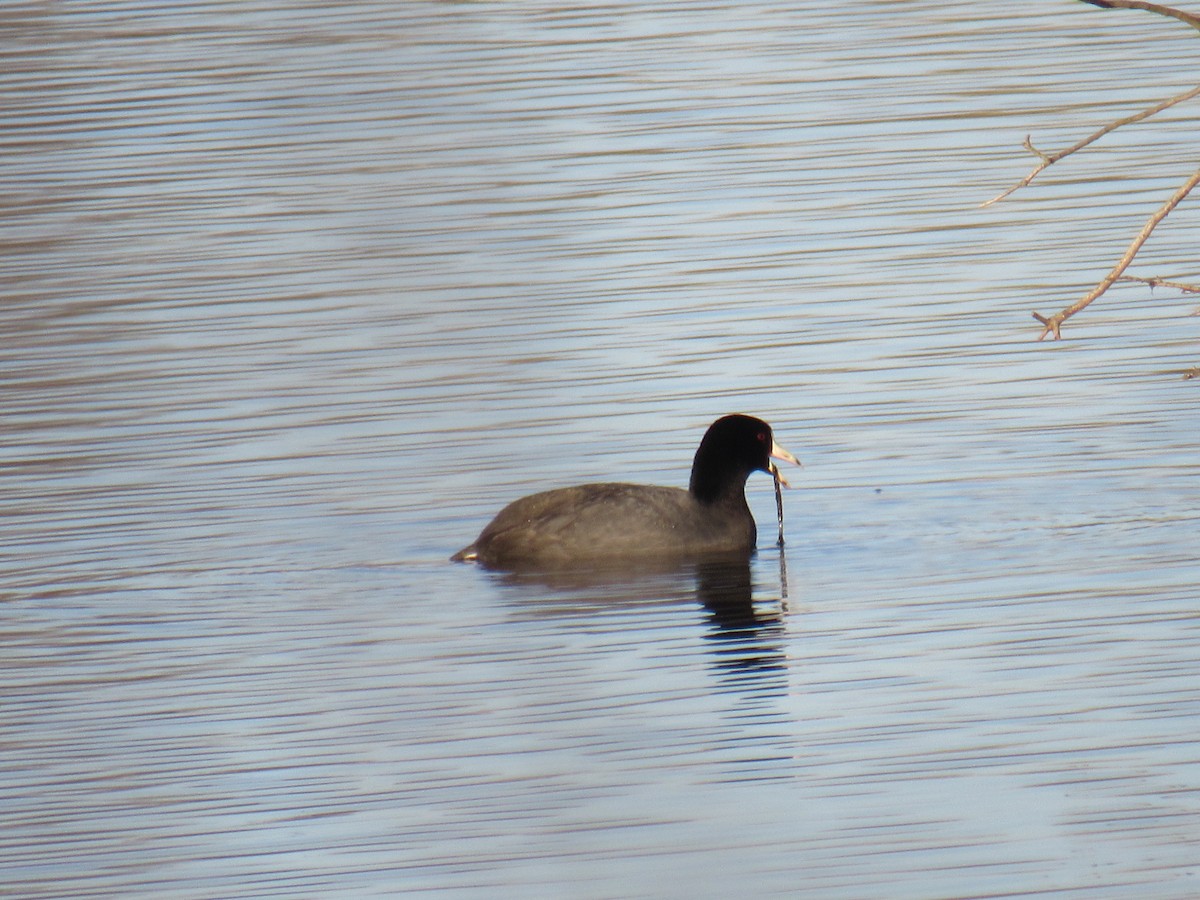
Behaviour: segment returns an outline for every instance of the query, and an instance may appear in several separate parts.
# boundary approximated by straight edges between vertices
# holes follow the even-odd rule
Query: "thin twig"
[[[1055,340],[1061,339],[1061,325],[1107,291],[1122,275],[1156,227],[1190,192],[1200,181],[1200,170],[1197,170],[1147,222],[1119,261],[1104,279],[1084,297],[1052,316],[1046,317],[1037,312],[1032,315],[1044,326],[1038,341],[1053,333]],[[1047,154],[1034,147],[1028,136],[1024,143],[1025,148],[1039,157],[1041,161],[1028,176],[1016,185],[980,206],[989,206],[1032,182],[1040,172],[1060,159],[1084,147],[1119,127],[1142,120],[1178,103],[1200,94],[1200,85],[1141,112],[1109,124],[1071,147],[1054,154]],[[1138,9],[1174,18],[1200,31],[1200,17],[1166,6],[1141,0],[1081,0],[1091,5],[1107,9]],[[1192,286],[1180,286],[1189,291]],[[1160,278],[1153,283],[1163,284]]]
[[[1135,282],[1144,284],[1152,288],[1159,287],[1163,287],[1180,290],[1186,293],[1200,293],[1200,285],[1195,285],[1184,283],[1170,281],[1157,277],[1148,278],[1132,276],[1122,276],[1116,280],[1122,282]]]
[[[1043,171],[1057,161],[1085,147],[1107,134],[1122,126],[1138,122],[1181,102],[1200,95],[1200,84],[1182,94],[1161,102],[1150,108],[1111,123],[1066,149],[1051,154],[1047,154],[1033,146],[1028,135],[1023,142],[1023,147],[1040,158],[1041,162],[1021,181],[989,200],[980,204],[980,208],[987,207],[1007,197],[1019,189],[1028,185]],[[1083,0],[1083,2],[1093,2],[1093,0]]]
[[[1119,127],[1135,123],[1200,94],[1200,85],[1190,90],[1145,110],[1109,124],[1070,147],[1053,154],[1047,154],[1033,146],[1028,135],[1022,145],[1042,161],[1020,182],[980,205],[980,209],[992,205],[1031,183],[1040,173],[1057,161],[1083,148]],[[1200,18],[1170,7],[1140,0],[1082,0],[1082,2],[1105,9],[1139,9],[1174,18],[1200,30]]]
[[[1153,214],[1117,264],[1112,270],[1095,288],[1082,298],[1053,316],[1045,317],[1036,312],[1032,315],[1045,327],[1037,340],[1042,341],[1047,335],[1052,333],[1055,340],[1061,339],[1060,329],[1063,322],[1083,309],[1100,296],[1121,276],[1142,246],[1157,226],[1188,194],[1200,181],[1200,170],[1197,170],[1157,212]]]
[[[1200,17],[1166,6],[1141,0],[1083,0],[1081,1],[1100,8],[1113,9],[1136,9],[1148,11],[1174,18],[1200,30]]]

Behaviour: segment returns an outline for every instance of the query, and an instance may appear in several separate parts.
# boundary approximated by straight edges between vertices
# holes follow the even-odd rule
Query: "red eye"
[[[759,432],[757,435],[757,440],[762,443],[766,442],[767,437],[765,432]]]

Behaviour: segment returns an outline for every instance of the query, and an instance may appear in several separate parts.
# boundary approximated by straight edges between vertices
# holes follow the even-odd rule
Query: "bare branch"
[[[1121,259],[1108,275],[1091,291],[1082,298],[1053,316],[1045,317],[1036,312],[1032,314],[1043,326],[1043,331],[1037,340],[1043,340],[1047,335],[1052,333],[1055,340],[1061,339],[1060,329],[1063,322],[1083,309],[1100,296],[1121,276],[1142,246],[1157,226],[1188,194],[1200,181],[1200,170],[1197,170],[1147,222]]]
[[[1200,30],[1200,17],[1195,16],[1170,7],[1141,0],[1082,0],[1080,1],[1098,7],[1108,9],[1136,9],[1143,10],[1174,18]]]
[[[1140,121],[1170,107],[1200,94],[1200,85],[1192,89],[1140,112],[1109,124],[1070,147],[1052,154],[1047,154],[1033,146],[1028,135],[1023,143],[1024,148],[1039,157],[1041,161],[1024,179],[991,199],[980,204],[980,209],[989,206],[1007,197],[1019,189],[1028,185],[1043,171],[1057,161],[1087,146],[1117,128]],[[1200,31],[1200,17],[1166,6],[1141,0],[1080,0],[1096,7],[1108,9],[1139,9],[1174,18]]]
[[[1061,325],[1103,294],[1118,280],[1137,281],[1154,286],[1170,286],[1189,292],[1200,292],[1197,286],[1168,282],[1161,279],[1123,278],[1123,273],[1160,222],[1183,200],[1200,181],[1200,171],[1196,171],[1161,208],[1152,215],[1118,262],[1103,280],[1084,297],[1049,318],[1033,311],[1033,316],[1044,326],[1038,341],[1053,333],[1055,340],[1061,339]],[[1200,95],[1200,85],[1147,109],[1109,124],[1070,147],[1049,155],[1035,147],[1028,135],[1023,143],[1024,148],[1039,157],[1040,163],[1021,181],[979,206],[986,207],[1007,197],[1017,190],[1028,185],[1045,169],[1059,160],[1085,147],[1121,126],[1138,122],[1181,102]],[[1138,9],[1174,18],[1200,31],[1200,17],[1163,5],[1142,0],[1081,0],[1086,3],[1103,9]]]
[[[1043,171],[1057,161],[1087,146],[1107,134],[1122,126],[1138,122],[1181,102],[1200,95],[1200,85],[1140,112],[1112,122],[1070,147],[1052,154],[1046,154],[1033,146],[1028,135],[1023,143],[1024,148],[1038,156],[1042,161],[1021,181],[980,205],[980,209],[989,206],[1005,198],[1021,188],[1027,186]],[[1093,2],[1093,0],[1082,0],[1082,2]]]
[[[1122,276],[1116,280],[1122,282],[1135,282],[1144,284],[1152,288],[1157,287],[1163,287],[1175,289],[1188,293],[1200,293],[1200,285],[1195,285],[1184,283],[1170,281],[1156,277],[1147,278],[1132,276]]]

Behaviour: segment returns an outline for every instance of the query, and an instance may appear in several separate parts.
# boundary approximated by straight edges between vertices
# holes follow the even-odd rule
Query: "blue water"
[[[1065,325],[1062,343],[1039,343],[1031,311],[1056,312],[1101,279],[1147,217],[1194,168],[1193,100],[1062,162],[1001,205],[977,208],[1033,166],[1022,139],[1051,150],[1189,86],[1194,37],[1178,23],[1074,3],[821,5],[344,3],[333,7],[263,3],[20,5],[5,10],[5,66],[1,468],[0,875],[13,897],[213,896],[714,897],[1195,896],[1200,802],[1195,430],[1196,300],[1122,285]],[[540,488],[604,479],[686,485],[691,455],[708,422],[733,410],[762,415],[804,463],[785,497],[787,544],[777,549],[771,479],[749,482],[762,547],[748,568],[544,581],[506,577],[447,562],[505,502]],[[1156,233],[1131,272],[1195,281],[1196,212],[1185,204]]]

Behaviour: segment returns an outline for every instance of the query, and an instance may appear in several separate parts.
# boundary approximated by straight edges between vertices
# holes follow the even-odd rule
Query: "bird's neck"
[[[749,471],[731,471],[727,469],[719,470],[703,464],[703,460],[697,459],[693,467],[689,487],[690,493],[700,502],[706,505],[726,504],[745,505],[745,484],[749,475]]]

